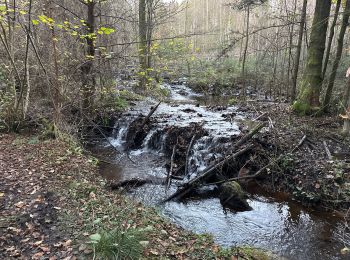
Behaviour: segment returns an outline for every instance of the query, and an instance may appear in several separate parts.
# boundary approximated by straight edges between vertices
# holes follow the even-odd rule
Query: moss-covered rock
[[[249,205],[246,199],[247,198],[245,193],[237,182],[233,181],[222,184],[219,188],[220,192],[220,193],[219,197],[221,202],[224,206],[236,211],[245,211],[253,209],[249,206]]]

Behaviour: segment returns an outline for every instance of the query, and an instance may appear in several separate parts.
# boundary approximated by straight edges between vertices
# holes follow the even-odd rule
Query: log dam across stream
[[[200,234],[205,233],[211,233],[217,243],[223,246],[251,246],[265,249],[287,259],[349,259],[341,255],[340,250],[350,243],[349,238],[342,221],[331,214],[318,212],[307,209],[295,202],[287,199],[279,194],[267,194],[260,191],[258,187],[248,191],[248,202],[252,210],[241,212],[235,212],[223,209],[214,187],[208,186],[204,196],[193,196],[180,202],[176,201],[170,201],[163,204],[158,203],[177,190],[175,179],[167,192],[165,184],[160,184],[159,180],[164,180],[169,170],[169,150],[166,146],[169,138],[170,129],[174,128],[183,133],[200,125],[201,129],[193,144],[189,158],[188,171],[191,178],[195,176],[209,165],[214,160],[224,156],[219,152],[229,148],[231,138],[240,134],[240,126],[249,116],[234,106],[224,107],[208,105],[209,100],[195,93],[184,85],[165,85],[170,91],[169,100],[160,104],[153,116],[154,122],[146,135],[141,137],[139,144],[128,144],[127,137],[129,128],[141,113],[146,116],[150,110],[150,106],[156,106],[156,102],[152,100],[140,101],[117,122],[114,130],[108,141],[96,149],[101,153],[113,146],[121,153],[116,153],[113,157],[115,164],[101,164],[101,172],[107,179],[120,182],[136,179],[151,181],[143,185],[129,189],[128,194],[144,204],[158,207],[163,215],[179,226]],[[126,146],[129,151],[129,160],[125,154]]]

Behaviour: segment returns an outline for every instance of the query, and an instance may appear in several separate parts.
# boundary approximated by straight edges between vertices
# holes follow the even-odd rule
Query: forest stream
[[[114,153],[113,160],[115,164],[101,163],[101,174],[110,181],[125,182],[136,179],[141,180],[152,180],[143,185],[127,189],[128,195],[148,205],[157,207],[163,215],[179,226],[199,234],[208,233],[213,235],[215,241],[222,246],[250,246],[265,249],[287,259],[346,259],[340,252],[346,243],[345,228],[341,218],[337,217],[330,213],[319,212],[302,206],[281,193],[267,193],[255,186],[248,189],[248,203],[253,209],[249,211],[236,212],[222,208],[214,187],[208,186],[202,194],[193,195],[189,198],[181,201],[172,201],[160,204],[162,200],[177,190],[175,180],[167,191],[163,181],[169,170],[169,162],[165,158],[166,151],[165,147],[168,129],[174,126],[184,131],[198,123],[206,133],[195,140],[190,156],[188,173],[193,177],[202,170],[206,168],[213,158],[220,158],[220,153],[213,148],[220,145],[224,150],[229,144],[229,137],[240,135],[240,126],[250,119],[248,114],[233,106],[223,108],[215,101],[215,106],[211,105],[209,99],[195,93],[184,85],[168,85],[171,94],[167,102],[161,103],[152,117],[156,119],[156,123],[139,144],[129,149],[129,160],[125,155],[125,149],[127,142],[128,128],[140,114],[147,115],[151,106],[156,106],[156,102],[152,100],[140,101],[118,121],[108,141],[96,149],[100,154],[114,146],[120,153]]]

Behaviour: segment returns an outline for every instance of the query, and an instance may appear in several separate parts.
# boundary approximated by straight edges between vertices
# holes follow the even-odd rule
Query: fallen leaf
[[[150,250],[150,253],[154,255],[159,255],[159,252],[155,250]]]
[[[26,204],[22,201],[19,202],[14,205],[18,208],[21,208]]]
[[[84,244],[83,244],[79,246],[78,251],[83,251],[87,249],[87,246]]]
[[[40,259],[44,254],[44,252],[39,252],[35,254],[32,256],[32,259]]]
[[[68,240],[63,243],[63,244],[65,247],[69,247],[72,243],[72,240]]]
[[[46,247],[42,246],[40,247],[39,247],[42,251],[46,253],[49,252],[50,252],[50,251],[49,247]]]
[[[342,255],[346,255],[350,253],[350,248],[346,247],[342,249],[341,248],[341,253]]]
[[[37,246],[43,243],[43,240],[39,240],[41,241],[38,241],[34,243],[32,244],[36,246]]]

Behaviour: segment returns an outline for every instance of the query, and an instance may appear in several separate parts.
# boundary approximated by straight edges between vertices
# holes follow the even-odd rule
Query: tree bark
[[[309,48],[308,49],[307,61],[303,76],[301,91],[296,102],[294,103],[293,107],[295,111],[301,114],[308,114],[313,111],[319,110],[320,102],[319,98],[323,79],[322,78],[322,68],[328,24],[331,6],[331,0],[317,0],[315,10],[311,31]]]
[[[326,73],[330,55],[331,48],[335,30],[335,27],[338,19],[339,11],[341,4],[342,0],[337,0],[336,7],[332,24],[330,28],[330,30],[328,42],[325,54],[322,76],[324,78]]]
[[[139,61],[140,65],[139,78],[139,87],[143,90],[147,89],[146,88],[147,58],[147,30],[146,9],[146,0],[139,0],[139,53]]]
[[[245,68],[246,63],[246,59],[248,47],[249,41],[249,33],[250,15],[250,7],[249,4],[246,8],[247,15],[246,18],[246,22],[245,43],[243,54],[242,68],[241,75],[243,77],[245,77],[246,73],[246,66]]]
[[[292,83],[291,96],[290,98],[293,103],[296,97],[297,83],[297,81],[299,68],[301,52],[304,29],[304,28],[306,17],[307,0],[303,0],[303,4],[301,16],[299,29],[299,33],[297,47],[295,61],[293,74],[292,79]]]
[[[95,89],[96,82],[95,81],[95,77],[93,72],[95,53],[95,41],[93,36],[95,32],[95,20],[94,11],[96,2],[92,1],[88,1],[86,4],[87,8],[87,31],[88,37],[86,37],[87,49],[87,59],[81,68],[82,74],[82,79],[83,101],[83,110],[88,111],[93,104],[93,100]]]
[[[349,135],[350,133],[350,119],[348,118],[350,113],[350,106],[349,108],[350,100],[350,79],[348,74],[347,76],[347,83],[345,87],[344,96],[344,100],[345,116],[343,117],[344,121],[342,132],[345,135]],[[350,67],[348,70],[349,71]]]
[[[344,40],[345,35],[349,20],[350,14],[350,0],[346,0],[346,4],[343,16],[341,27],[339,34],[338,42],[335,60],[334,60],[327,87],[325,98],[323,103],[323,107],[326,112],[329,108],[330,102],[332,95],[335,79],[337,71],[341,58],[343,50]]]

